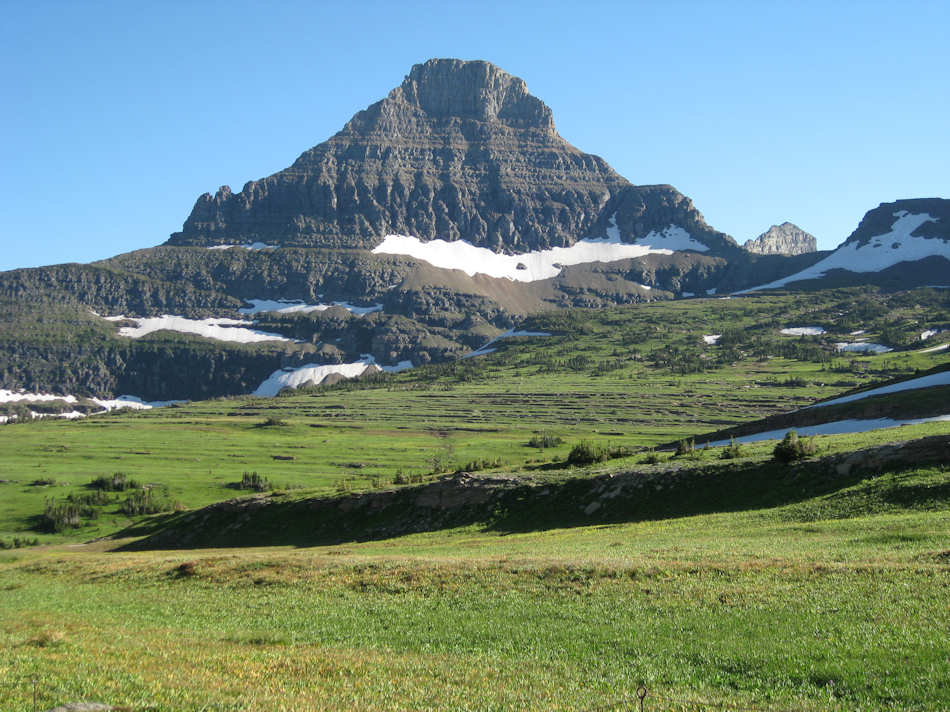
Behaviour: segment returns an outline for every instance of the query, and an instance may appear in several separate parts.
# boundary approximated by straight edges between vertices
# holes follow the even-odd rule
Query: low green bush
[[[817,452],[817,447],[813,438],[804,439],[800,439],[795,430],[790,430],[786,434],[783,440],[776,445],[773,451],[773,456],[776,461],[785,463],[789,463],[797,461],[813,455]]]

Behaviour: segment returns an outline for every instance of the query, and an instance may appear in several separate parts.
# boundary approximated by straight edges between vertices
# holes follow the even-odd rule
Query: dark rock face
[[[524,82],[487,62],[438,59],[414,66],[402,84],[381,101],[356,114],[336,136],[302,154],[290,168],[258,181],[250,182],[236,195],[225,185],[214,195],[201,195],[181,231],[170,238],[171,245],[211,245],[259,241],[282,246],[372,248],[387,234],[407,234],[423,239],[463,240],[501,252],[520,252],[570,244],[585,237],[603,237],[613,216],[627,242],[675,223],[715,250],[730,250],[736,244],[728,237],[711,229],[687,199],[670,186],[635,187],[612,170],[602,158],[578,151],[556,133],[550,108],[529,93]]]
[[[860,245],[866,244],[874,237],[889,233],[896,219],[895,213],[905,211],[910,215],[928,214],[937,220],[925,222],[912,232],[912,236],[942,239],[950,242],[950,200],[938,198],[922,198],[920,199],[905,199],[882,204],[865,215],[854,232],[848,238],[844,244],[856,242]]]
[[[744,243],[743,248],[751,253],[762,254],[796,255],[814,252],[817,250],[817,241],[815,237],[789,222],[785,222],[780,225],[773,225],[769,230],[755,238]]]

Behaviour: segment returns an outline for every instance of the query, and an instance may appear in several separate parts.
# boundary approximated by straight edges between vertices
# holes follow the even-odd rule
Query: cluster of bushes
[[[502,467],[506,463],[500,458],[494,458],[492,459],[486,458],[478,459],[469,462],[459,469],[459,471],[475,472],[476,471]]]
[[[39,517],[38,528],[51,533],[59,533],[82,526],[84,519],[96,519],[99,513],[95,506],[81,505],[68,502],[62,503],[57,503],[52,499],[48,499],[45,504],[44,513]]]
[[[0,539],[0,549],[13,549],[33,546],[37,546],[40,541],[36,538],[28,538],[14,537],[10,540],[4,539]]]
[[[120,511],[128,516],[133,516],[171,511],[175,508],[175,503],[170,499],[166,490],[157,490],[156,488],[146,487],[132,492],[120,506]]]
[[[558,446],[563,443],[563,439],[558,436],[548,433],[543,432],[534,435],[530,438],[527,444],[528,446],[541,449]]]
[[[140,486],[136,481],[128,477],[123,472],[116,472],[109,476],[101,476],[93,480],[89,483],[88,487],[99,491],[118,492],[139,488]]]
[[[260,475],[256,472],[244,472],[241,481],[238,485],[238,488],[244,490],[252,490],[258,492],[271,491],[273,488],[271,481],[265,476]]]
[[[776,445],[773,451],[773,456],[775,460],[785,463],[789,463],[797,461],[813,455],[817,452],[817,446],[812,438],[800,439],[796,431],[790,430],[786,434],[783,440]]]
[[[574,446],[570,452],[567,459],[568,464],[579,466],[588,465],[606,461],[610,459],[625,457],[631,455],[632,451],[628,448],[624,446],[610,447],[595,445],[587,441],[584,441]]]

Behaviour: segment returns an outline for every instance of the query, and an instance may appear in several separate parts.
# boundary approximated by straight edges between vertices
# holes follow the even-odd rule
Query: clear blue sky
[[[0,269],[101,258],[162,242],[182,225],[198,195],[226,183],[235,188],[288,166],[301,152],[333,135],[354,114],[396,87],[413,64],[435,56],[488,60],[525,79],[531,91],[551,106],[560,135],[584,151],[599,154],[634,184],[670,183],[691,198],[710,224],[741,242],[786,219],[817,235],[821,248],[832,248],[847,237],[867,210],[897,198],[950,196],[950,2],[937,2],[519,2],[199,2],[67,2],[0,0],[0,92]]]

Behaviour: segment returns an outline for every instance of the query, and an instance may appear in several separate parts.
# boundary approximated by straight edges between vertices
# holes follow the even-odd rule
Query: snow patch
[[[912,232],[925,223],[939,221],[928,214],[910,214],[905,211],[898,211],[893,214],[896,219],[892,225],[890,232],[872,238],[862,246],[855,242],[842,245],[830,255],[805,270],[764,285],[736,292],[742,294],[759,290],[779,288],[793,282],[824,277],[829,270],[839,269],[860,273],[880,271],[904,261],[915,261],[934,256],[942,256],[950,260],[950,242],[941,239],[912,236]]]
[[[119,335],[131,338],[140,338],[150,333],[162,330],[167,330],[193,334],[217,340],[245,343],[268,341],[293,341],[281,335],[244,328],[255,323],[251,321],[225,318],[211,318],[200,320],[195,320],[173,315],[163,315],[159,317],[127,317],[121,316],[102,317],[110,321],[128,320],[134,322],[136,326],[119,328]]]
[[[789,430],[794,430],[801,436],[840,434],[854,433],[931,422],[941,422],[950,421],[950,414],[926,418],[912,419],[893,419],[885,418],[861,420],[855,419],[844,420],[815,425],[766,431],[759,433],[734,438],[736,443],[748,443],[766,440],[781,440]],[[710,447],[716,447],[730,444],[730,440],[717,440],[709,443]]]
[[[940,345],[919,350],[918,353],[932,353],[947,350],[950,348],[950,344],[944,344]]]
[[[373,356],[364,353],[359,361],[345,364],[307,364],[298,368],[281,369],[273,372],[268,378],[259,385],[251,395],[269,397],[276,396],[284,387],[298,388],[310,382],[318,384],[331,374],[338,374],[346,378],[356,378],[367,372],[382,371],[396,373],[412,368],[413,364],[408,360],[404,360],[394,365],[388,366],[381,366],[377,364]]]
[[[712,335],[705,335],[702,337],[704,342],[708,345],[714,345],[718,344],[718,342],[722,335],[720,334],[716,334]]]
[[[331,304],[307,304],[299,300],[282,300],[248,299],[244,301],[252,305],[239,309],[240,313],[250,315],[264,312],[285,313],[307,313],[317,311],[324,311],[334,306],[339,306],[358,316],[383,310],[383,304],[376,304],[366,307],[358,306],[342,301],[338,301]]]
[[[943,331],[938,329],[936,330],[927,330],[923,331],[920,335],[920,340],[923,341],[927,340],[932,337],[940,333]]]
[[[36,402],[63,401],[67,403],[73,404],[77,402],[77,397],[70,395],[63,396],[58,395],[39,393],[31,393],[23,390],[15,391],[0,389],[0,403],[24,401]]]
[[[884,345],[866,342],[854,342],[852,343],[836,343],[835,346],[839,352],[868,352],[876,354],[886,353],[894,350]]]
[[[254,243],[242,244],[232,244],[218,245],[207,247],[210,250],[222,250],[236,248],[257,251],[267,249],[278,249],[278,246],[270,245],[260,242],[252,242]]]
[[[814,336],[826,334],[825,328],[810,326],[808,327],[793,327],[781,329],[780,333],[784,335],[801,336]]]
[[[425,242],[416,237],[403,235],[387,235],[381,244],[371,251],[376,254],[406,255],[443,269],[458,269],[470,276],[478,274],[524,282],[530,282],[556,277],[563,267],[594,262],[611,262],[653,254],[671,255],[675,250],[707,251],[708,247],[693,239],[683,228],[671,225],[659,233],[653,231],[633,243],[624,243],[621,239],[615,213],[610,219],[606,238],[589,238],[581,240],[569,247],[558,247],[515,255],[499,254],[487,248],[478,247],[464,240],[448,241],[438,239]]]
[[[874,396],[936,386],[950,385],[950,370],[888,385],[859,393],[841,397],[809,406],[806,408],[814,408],[851,402]]]

